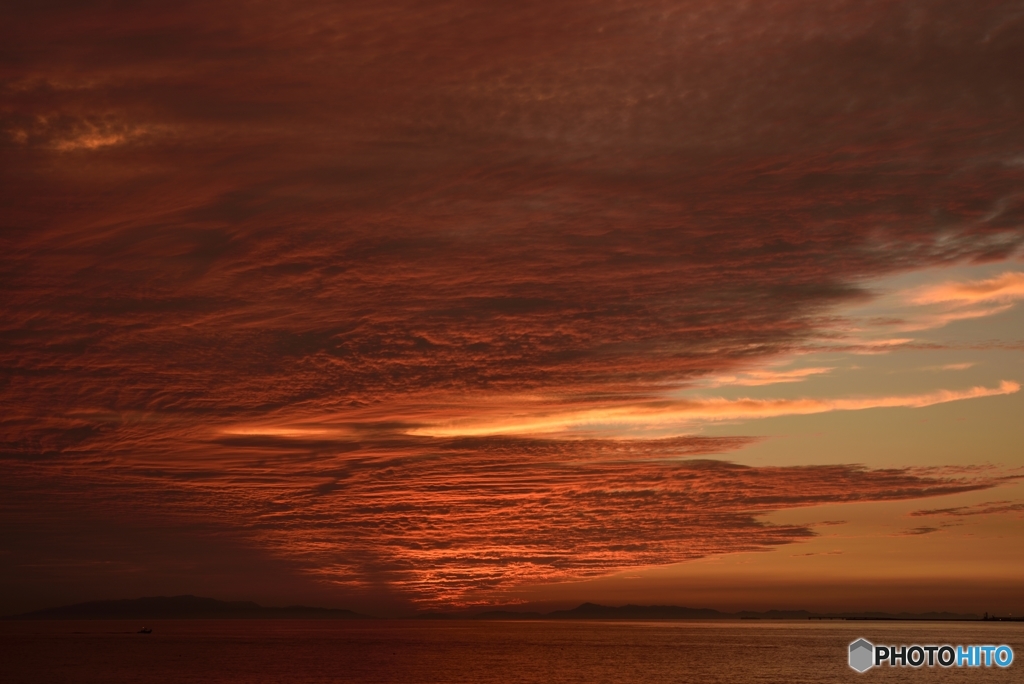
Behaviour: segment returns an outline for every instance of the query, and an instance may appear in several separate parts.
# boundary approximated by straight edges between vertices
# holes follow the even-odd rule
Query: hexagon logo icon
[[[849,666],[861,674],[873,666],[873,653],[874,649],[873,644],[861,638],[849,644]]]

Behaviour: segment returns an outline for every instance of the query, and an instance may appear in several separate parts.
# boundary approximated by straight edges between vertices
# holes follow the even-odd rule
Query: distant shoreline
[[[888,621],[911,622],[1024,622],[1022,617],[963,614],[939,612],[889,614],[878,612],[846,613],[814,613],[802,610],[741,611],[730,613],[710,609],[660,605],[649,606],[629,605],[615,607],[585,603],[572,609],[546,612],[495,609],[473,612],[425,612],[397,619],[434,620],[520,621],[589,620],[611,621],[690,620],[718,621],[737,620]],[[3,617],[4,620],[123,620],[224,619],[302,619],[357,620],[380,619],[349,610],[303,606],[265,607],[253,602],[227,602],[209,598],[185,595],[170,597],[150,597],[90,602],[50,608]]]

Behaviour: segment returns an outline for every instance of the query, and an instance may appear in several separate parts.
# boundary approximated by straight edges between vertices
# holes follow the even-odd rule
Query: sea
[[[0,683],[21,683],[299,683],[356,682],[467,683],[718,683],[775,682],[796,683],[873,682],[1024,682],[1024,623],[986,622],[765,621],[518,621],[512,622],[457,620],[170,620],[147,623],[153,633],[140,635],[138,621],[0,621]],[[860,637],[876,644],[1005,644],[1012,647],[1016,658],[1010,667],[875,667],[861,674],[848,667],[848,645]]]

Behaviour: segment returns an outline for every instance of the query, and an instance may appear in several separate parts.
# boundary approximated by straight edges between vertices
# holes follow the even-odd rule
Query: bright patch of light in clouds
[[[613,431],[617,428],[656,428],[674,425],[684,429],[694,429],[702,422],[728,420],[745,420],[794,415],[805,415],[827,412],[900,407],[919,408],[947,402],[1017,393],[1020,388],[1019,382],[1003,381],[997,388],[975,387],[965,390],[940,390],[924,394],[857,398],[823,399],[806,398],[794,399],[713,398],[667,402],[650,402],[600,409],[519,417],[483,422],[467,420],[413,430],[412,434],[437,437],[503,435],[528,435],[571,432],[581,430]]]
[[[835,369],[830,367],[812,367],[787,370],[753,369],[734,374],[713,376],[703,383],[702,387],[739,386],[760,386],[784,383],[792,383],[801,382],[812,376],[824,375]]]
[[[983,302],[1005,302],[1024,298],[1024,272],[1007,271],[995,277],[976,281],[944,283],[926,288],[912,296],[912,303],[923,305],[937,303],[972,304]]]
[[[863,288],[872,295],[869,300],[841,308],[838,316],[831,326],[824,328],[831,333],[822,338],[819,349],[865,354],[887,353],[898,347],[920,342],[924,333],[937,330],[957,322],[989,318],[1009,312],[1024,295],[1024,272],[1006,271],[1006,263],[979,265],[960,265],[922,270],[863,284]]]

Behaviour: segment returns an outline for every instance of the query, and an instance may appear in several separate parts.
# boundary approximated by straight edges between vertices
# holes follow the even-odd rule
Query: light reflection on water
[[[141,623],[122,621],[68,621],[0,622],[0,680],[12,684],[24,682],[205,682],[299,682],[542,682],[556,684],[572,682],[870,682],[916,681],[1024,682],[1024,623],[957,623],[762,621],[554,622],[215,620],[170,620],[154,622],[152,635],[135,634]],[[847,667],[847,645],[859,636],[880,644],[1009,644],[1015,651],[1015,662],[1010,668],[874,668],[860,675]]]

